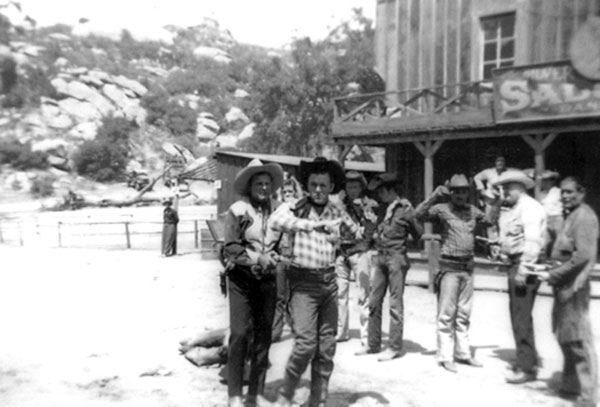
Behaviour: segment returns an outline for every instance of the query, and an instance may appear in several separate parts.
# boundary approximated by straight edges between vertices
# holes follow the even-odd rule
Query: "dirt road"
[[[226,387],[219,382],[218,368],[197,368],[177,354],[178,341],[206,329],[227,326],[227,302],[218,292],[217,261],[201,261],[199,254],[186,254],[171,258],[160,258],[157,251],[34,249],[0,246],[3,265],[0,274],[0,406],[37,407],[143,406],[147,407],[226,406]],[[336,365],[331,382],[329,407],[356,406],[462,406],[568,406],[554,395],[562,360],[550,329],[551,298],[539,296],[534,313],[538,345],[544,364],[539,381],[521,386],[511,386],[504,382],[506,364],[514,355],[509,325],[506,293],[476,291],[472,327],[472,341],[477,357],[486,365],[481,369],[464,367],[455,375],[444,371],[435,364],[434,296],[422,288],[408,287],[405,293],[405,345],[408,352],[403,358],[384,363],[377,362],[374,356],[356,357],[352,354],[359,347],[358,338],[338,345]],[[267,395],[271,398],[280,381],[291,344],[290,338],[272,346]],[[352,313],[351,328],[357,337],[357,313]],[[296,396],[300,403],[307,397],[304,386]],[[600,304],[595,300],[592,306],[593,315],[598,315]]]

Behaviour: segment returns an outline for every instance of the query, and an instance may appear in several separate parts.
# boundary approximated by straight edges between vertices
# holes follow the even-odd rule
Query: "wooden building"
[[[233,190],[233,184],[236,174],[248,164],[252,160],[256,158],[260,159],[264,163],[277,163],[281,165],[286,173],[298,178],[298,169],[301,160],[313,160],[310,158],[285,155],[260,154],[232,151],[217,151],[214,156],[216,163],[216,177],[215,186],[218,190],[217,207],[217,213],[220,214],[226,211],[233,202],[239,198]],[[369,179],[376,173],[380,173],[384,171],[383,165],[372,163],[350,161],[346,161],[344,164],[345,169],[360,171]]]
[[[562,175],[580,176],[588,188],[588,201],[600,214],[600,167],[595,160],[600,154],[600,75],[595,75],[595,64],[600,65],[599,39],[590,37],[599,24],[597,0],[377,0],[376,29],[376,68],[386,82],[386,93],[341,98],[335,101],[335,118],[332,127],[335,142],[339,145],[341,159],[354,145],[386,147],[386,169],[400,171],[405,195],[416,204],[453,173],[462,172],[471,175],[492,166],[495,155],[505,155],[509,167],[535,168],[538,174],[545,168],[556,170]],[[580,53],[590,53],[586,62]]]

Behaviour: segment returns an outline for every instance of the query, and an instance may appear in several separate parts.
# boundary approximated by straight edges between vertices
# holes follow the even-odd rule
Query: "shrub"
[[[16,140],[5,140],[0,142],[0,164],[8,164],[15,168],[20,170],[35,169],[44,169],[48,167],[47,154],[44,152],[36,151],[32,151],[30,144],[23,144]]]
[[[173,101],[167,105],[167,109],[165,113],[165,127],[170,130],[173,135],[178,136],[186,134],[195,134],[197,129],[197,113],[192,109],[188,107],[182,106]]]
[[[78,174],[88,177],[100,182],[119,180],[124,174],[127,163],[127,157],[119,146],[106,142],[93,140],[84,142],[75,153],[73,158],[75,169]]]
[[[51,196],[54,192],[54,185],[53,185],[57,178],[49,174],[34,178],[30,189],[30,193],[37,198],[42,197],[46,197]]]
[[[123,154],[128,154],[129,146],[130,134],[134,131],[138,129],[138,125],[134,122],[122,117],[107,116],[102,119],[101,125],[98,129],[96,137],[96,140],[102,143],[112,144],[123,150]]]

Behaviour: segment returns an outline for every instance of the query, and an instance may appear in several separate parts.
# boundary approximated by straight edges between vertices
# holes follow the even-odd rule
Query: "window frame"
[[[515,11],[509,11],[496,14],[487,15],[479,17],[480,37],[480,41],[481,51],[479,61],[479,76],[484,81],[492,81],[491,70],[489,77],[485,78],[486,66],[494,64],[493,68],[515,66],[516,62],[516,28],[517,24]],[[512,18],[512,35],[503,36],[501,19],[507,17]],[[486,39],[485,23],[493,22],[496,25],[494,38]],[[502,58],[502,46],[511,42],[513,44],[511,57]],[[494,59],[486,59],[486,44],[495,44],[495,55]]]

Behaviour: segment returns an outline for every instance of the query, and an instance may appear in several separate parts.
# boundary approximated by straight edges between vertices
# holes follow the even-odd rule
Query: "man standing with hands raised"
[[[470,189],[470,183],[464,174],[455,174],[451,178],[447,186],[438,186],[432,194],[416,208],[415,213],[418,220],[437,222],[441,227],[441,248],[440,269],[437,274],[435,287],[438,299],[436,330],[437,336],[437,359],[440,366],[453,373],[457,372],[455,362],[476,367],[483,366],[471,356],[468,332],[473,301],[474,239],[475,226],[479,223],[492,224],[491,213],[486,217],[483,212],[468,202]],[[498,205],[488,207],[497,211]]]

